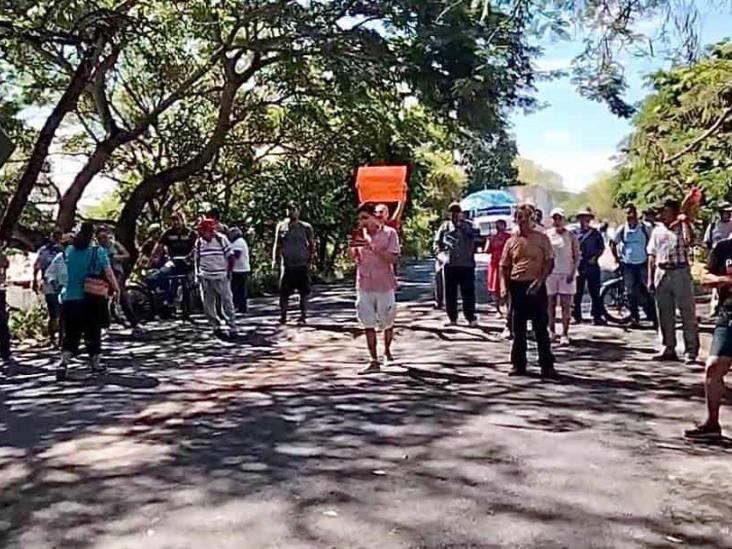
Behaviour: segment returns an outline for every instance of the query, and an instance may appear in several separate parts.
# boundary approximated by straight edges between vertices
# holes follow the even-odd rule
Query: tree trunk
[[[137,220],[146,206],[160,191],[164,191],[174,184],[191,176],[205,167],[213,158],[215,154],[223,144],[226,136],[232,126],[230,118],[236,94],[244,80],[233,80],[226,83],[220,99],[218,116],[216,126],[208,141],[200,153],[184,164],[163,170],[143,179],[128,198],[120,214],[116,229],[116,237],[130,252],[135,260],[137,255],[137,249],[135,240]]]
[[[84,90],[99,60],[103,47],[103,39],[99,38],[93,48],[81,62],[74,73],[64,93],[47,119],[37,138],[25,169],[19,181],[16,189],[6,208],[0,223],[0,241],[7,241],[11,236],[42,170],[48,154],[50,146],[60,125],[67,114],[75,109],[81,94]]]
[[[83,168],[78,172],[70,186],[63,195],[59,204],[59,210],[57,218],[57,224],[60,230],[64,232],[68,232],[73,228],[75,221],[78,203],[82,196],[84,191],[93,178],[102,170],[113,149],[109,139],[99,143]]]
[[[139,121],[135,127],[128,131],[119,131],[112,127],[106,138],[98,144],[86,164],[76,176],[74,180],[61,199],[57,220],[57,224],[62,231],[69,231],[73,227],[76,216],[78,203],[81,199],[85,190],[93,178],[102,171],[107,161],[117,149],[137,139],[154,124],[163,113],[186,95],[194,85],[200,79],[211,70],[215,59],[224,49],[221,48],[214,53],[209,61],[195,72],[153,110]]]

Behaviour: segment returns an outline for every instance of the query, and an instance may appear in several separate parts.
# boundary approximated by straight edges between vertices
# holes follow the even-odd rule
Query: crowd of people
[[[568,230],[566,213],[559,207],[550,212],[551,226],[545,228],[541,211],[527,204],[519,206],[515,214],[513,232],[509,232],[506,222],[498,222],[483,251],[489,255],[487,282],[499,315],[505,306],[507,321],[504,336],[512,341],[510,375],[521,376],[527,373],[528,321],[538,350],[538,360],[542,378],[557,377],[552,345],[571,346],[570,325],[583,323],[583,304],[585,289],[589,295],[592,323],[600,326],[606,323],[600,292],[602,271],[598,262],[607,249],[603,231],[593,225],[594,215],[590,209],[576,212],[577,226]],[[645,211],[642,220],[634,204],[625,208],[625,220],[608,243],[622,276],[626,300],[630,314],[629,328],[642,328],[640,310],[651,328],[658,331],[661,348],[653,360],[667,362],[678,361],[676,330],[677,310],[681,320],[686,365],[693,365],[699,362],[700,345],[694,285],[691,272],[692,249],[696,241],[693,223],[682,211],[682,204],[674,199],[666,199],[661,206]],[[732,363],[732,204],[719,202],[717,217],[707,228],[703,241],[710,253],[702,283],[714,289],[712,308],[716,323],[706,368],[707,419],[696,427],[685,432],[688,438],[717,438],[721,436],[718,414],[724,388],[724,379]],[[449,206],[449,219],[442,224],[433,241],[436,260],[435,307],[446,309],[448,326],[457,323],[457,287],[461,292],[465,318],[471,328],[477,326],[475,314],[475,257],[480,234],[455,202]],[[561,309],[561,335],[556,335],[556,305]]]
[[[481,251],[489,255],[487,285],[498,315],[506,315],[505,338],[512,340],[510,376],[526,376],[528,339],[535,339],[542,378],[557,378],[553,346],[571,346],[570,325],[583,323],[584,292],[589,293],[592,324],[606,324],[600,296],[601,275],[600,260],[607,246],[589,208],[576,213],[577,225],[570,229],[565,211],[558,207],[550,212],[550,226],[544,226],[542,211],[526,203],[516,209],[512,231],[501,220]],[[109,299],[119,302],[135,331],[138,327],[125,289],[133,258],[108,228],[84,223],[74,235],[55,232],[38,252],[33,274],[33,288],[44,296],[48,312],[48,337],[62,350],[56,378],[64,380],[70,360],[77,355],[83,338],[93,372],[105,371],[101,358],[102,331],[110,325]],[[652,328],[658,330],[661,348],[656,361],[677,361],[676,312],[680,313],[686,364],[697,364],[700,346],[691,264],[695,237],[693,225],[676,200],[667,199],[657,211],[646,211],[642,220],[633,204],[625,207],[625,219],[608,244],[622,274],[632,328],[642,328],[641,310]],[[181,214],[172,215],[169,228],[151,224],[141,248],[141,264],[147,271],[146,282],[163,293],[167,302],[174,303],[180,276],[193,275],[200,291],[204,312],[216,337],[233,338],[237,335],[237,314],[247,314],[247,282],[251,267],[249,248],[242,229],[225,227],[214,209],[199,219],[195,230],[188,228]],[[356,266],[356,316],[366,335],[369,364],[361,373],[373,373],[391,363],[396,309],[397,267],[401,252],[398,221],[384,204],[362,204],[357,211],[358,228],[349,236],[348,251]],[[719,203],[718,218],[709,225],[703,240],[710,254],[703,283],[714,289],[713,311],[717,319],[706,369],[707,419],[685,435],[692,438],[721,437],[718,415],[724,387],[723,379],[732,364],[732,204]],[[435,291],[436,307],[445,308],[447,328],[458,324],[460,298],[467,327],[478,328],[476,309],[476,255],[482,235],[456,202],[448,207],[448,215],[435,234],[436,277]],[[316,247],[313,226],[301,220],[298,204],[289,203],[286,217],[275,229],[272,262],[280,271],[280,323],[287,323],[290,296],[299,293],[299,323],[307,323],[311,265]],[[0,254],[0,359],[10,360],[11,355],[4,279],[8,261]],[[383,331],[383,355],[379,357],[377,331]]]

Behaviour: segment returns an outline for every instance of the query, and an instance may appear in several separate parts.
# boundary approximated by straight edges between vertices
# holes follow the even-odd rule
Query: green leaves
[[[670,71],[652,75],[655,93],[646,100],[634,121],[635,131],[631,137],[623,168],[619,171],[617,196],[619,200],[636,200],[642,204],[653,202],[669,194],[680,196],[692,185],[700,186],[705,193],[708,205],[730,198],[730,182],[732,178],[732,62],[730,44],[725,42],[709,49],[707,55],[696,63],[678,67]]]

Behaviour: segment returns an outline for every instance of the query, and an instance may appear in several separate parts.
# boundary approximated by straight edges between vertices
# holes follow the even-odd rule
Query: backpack
[[[650,239],[650,235],[648,227],[644,223],[639,221],[639,224],[645,237],[645,243],[647,247]],[[618,234],[618,238],[621,244],[625,245],[625,233],[627,226],[626,222],[621,228]]]

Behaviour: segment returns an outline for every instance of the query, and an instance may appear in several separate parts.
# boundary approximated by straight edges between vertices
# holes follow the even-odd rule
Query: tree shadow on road
[[[691,547],[723,547],[728,541],[720,527],[732,514],[732,504],[725,500],[697,499],[673,516],[649,513],[641,507],[618,511],[617,499],[646,486],[635,469],[650,461],[654,471],[681,457],[732,456],[732,448],[690,446],[651,425],[679,421],[675,406],[699,395],[697,389],[672,366],[648,367],[635,350],[614,339],[587,338],[582,347],[562,353],[562,382],[509,378],[495,366],[504,363],[509,344],[485,339],[466,349],[450,346],[407,321],[401,328],[415,358],[404,374],[358,377],[351,372],[355,351],[346,346],[353,336],[351,312],[318,311],[311,327],[282,331],[266,318],[249,320],[245,337],[235,343],[218,342],[190,327],[178,328],[175,339],[147,342],[111,342],[114,376],[157,380],[154,386],[129,387],[121,383],[53,383],[50,358],[21,372],[13,383],[1,383],[3,428],[0,432],[0,547],[130,547],[217,546],[199,536],[220,529],[228,539],[244,540],[238,546],[258,547],[281,539],[281,545],[397,547],[586,546],[587,539],[605,540],[610,532],[615,547],[664,546],[669,536]],[[630,462],[601,489],[591,483],[622,449]],[[515,543],[498,541],[495,529],[510,526]],[[700,487],[702,497],[714,496],[714,487]],[[529,447],[543,447],[545,455],[533,456]],[[696,524],[701,512],[707,522]]]

